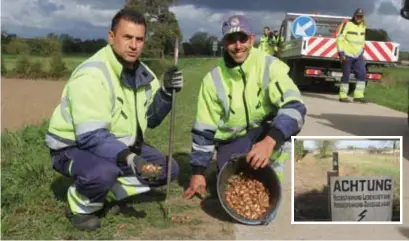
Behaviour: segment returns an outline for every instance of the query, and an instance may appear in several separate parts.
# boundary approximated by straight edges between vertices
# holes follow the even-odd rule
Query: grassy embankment
[[[103,227],[94,233],[80,232],[72,228],[64,216],[64,209],[66,205],[66,191],[71,181],[52,170],[50,157],[43,143],[44,135],[47,128],[47,123],[37,126],[30,126],[16,132],[8,132],[2,133],[1,183],[2,195],[2,237],[6,239],[165,239],[180,239],[184,238],[193,239],[231,239],[233,234],[232,224],[214,220],[209,206],[213,208],[213,212],[223,213],[217,206],[217,200],[213,197],[201,204],[198,199],[187,201],[182,200],[183,187],[189,183],[190,170],[188,163],[188,155],[191,145],[190,129],[193,122],[198,89],[200,80],[204,75],[214,64],[214,60],[181,60],[180,65],[184,70],[186,80],[184,89],[178,94],[176,108],[176,128],[175,132],[174,157],[181,166],[180,178],[171,185],[171,212],[189,215],[193,218],[189,224],[179,225],[167,222],[163,217],[163,212],[165,188],[161,188],[149,195],[142,195],[134,200],[133,208],[138,211],[128,211],[126,215],[108,215],[103,221]],[[169,130],[169,116],[157,129],[148,131],[147,141],[163,152],[167,154]]]

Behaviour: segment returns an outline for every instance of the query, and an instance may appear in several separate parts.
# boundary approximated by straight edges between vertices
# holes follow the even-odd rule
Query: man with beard
[[[164,185],[167,179],[167,164],[165,155],[153,147],[143,143],[145,130],[159,125],[171,109],[172,89],[179,91],[183,86],[183,78],[181,72],[174,66],[165,73],[163,87],[153,72],[139,59],[144,47],[146,32],[146,23],[143,15],[130,9],[123,9],[116,14],[112,20],[111,29],[108,33],[108,44],[75,69],[63,91],[61,101],[52,115],[45,141],[50,150],[54,169],[63,175],[74,178],[75,182],[69,187],[67,195],[69,206],[66,213],[73,226],[81,230],[94,230],[101,225],[100,217],[109,206],[118,208],[117,200],[149,191],[153,187]],[[178,175],[179,168],[176,162],[172,159],[172,179]],[[155,171],[146,167],[157,167]]]
[[[196,116],[192,132],[192,150],[190,163],[192,168],[192,174],[189,186],[183,196],[187,200],[197,193],[204,196],[206,192],[206,183],[204,172],[209,165],[217,144],[217,161],[219,169],[235,155],[245,153],[247,162],[255,169],[266,167],[271,162],[282,183],[283,177],[283,163],[288,160],[291,149],[291,136],[298,134],[303,126],[306,109],[299,91],[297,87],[288,75],[289,67],[283,62],[259,49],[252,47],[255,38],[246,17],[239,15],[234,15],[222,24],[222,28],[224,47],[224,57],[204,78],[199,91]]]

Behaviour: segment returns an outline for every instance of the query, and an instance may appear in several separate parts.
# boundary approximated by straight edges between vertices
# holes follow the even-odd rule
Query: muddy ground
[[[15,130],[29,124],[39,123],[49,118],[59,101],[65,81],[32,80],[20,79],[13,79],[1,78],[1,130],[4,131],[6,129],[11,130]]]

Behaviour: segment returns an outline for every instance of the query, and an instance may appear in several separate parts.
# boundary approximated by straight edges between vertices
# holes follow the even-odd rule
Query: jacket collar
[[[257,49],[253,47],[252,47],[248,56],[245,61],[241,64],[236,63],[230,56],[227,52],[228,51],[224,51],[223,55],[224,63],[225,67],[229,70],[230,73],[235,74],[240,74],[239,70],[240,72],[242,69],[246,76],[247,75],[251,72],[250,71],[254,66],[254,59],[256,58],[257,52],[256,54]]]
[[[154,77],[143,63],[139,59],[135,64],[132,69],[126,68],[124,66],[124,62],[121,57],[120,57],[115,53],[110,45],[105,46],[105,51],[107,58],[108,62],[118,79],[120,79],[121,84],[129,88],[137,90],[140,86],[149,84],[154,78]]]

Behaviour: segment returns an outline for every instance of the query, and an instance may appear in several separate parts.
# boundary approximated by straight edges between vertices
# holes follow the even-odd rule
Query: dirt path
[[[30,80],[20,79],[11,79],[1,78],[1,111],[2,115],[1,120],[1,130],[4,131],[5,129],[12,130],[18,129],[25,125],[42,122],[50,117],[57,104],[58,104],[65,81]]]
[[[409,132],[406,120],[406,114],[373,104],[362,105],[358,104],[344,104],[337,101],[337,96],[321,94],[304,93],[304,97],[308,108],[305,127],[299,135],[302,136],[403,136],[403,184],[405,188],[409,181],[409,165],[408,161],[409,157]],[[283,185],[283,201],[276,220],[270,225],[266,227],[257,227],[235,224],[236,239],[270,239],[277,239],[281,240],[286,239],[303,239],[326,240],[330,239],[347,240],[367,240],[372,239],[381,240],[407,240],[409,237],[409,209],[403,208],[403,221],[403,225],[326,225],[319,224],[313,225],[303,225],[301,224],[291,225],[292,216],[291,187],[291,162],[286,162],[285,169],[286,176]],[[403,207],[407,207],[409,200],[408,192],[403,192]],[[294,175],[294,179],[299,178]]]

